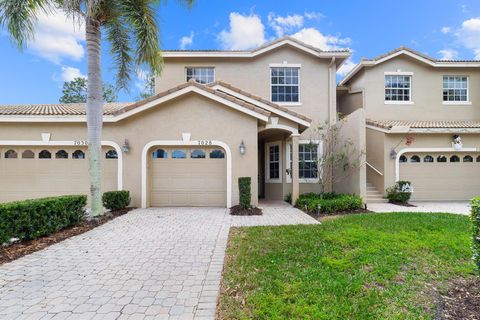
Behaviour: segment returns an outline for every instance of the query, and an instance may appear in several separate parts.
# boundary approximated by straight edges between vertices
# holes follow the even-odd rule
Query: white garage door
[[[159,147],[151,152],[150,175],[151,186],[150,201],[151,206],[226,206],[226,163],[225,154],[222,149],[168,148]]]
[[[0,147],[0,202],[5,202],[54,196],[76,194],[89,194],[89,182],[87,152],[86,148],[60,147]],[[117,156],[115,150],[104,149],[103,176],[103,191],[117,190]]]
[[[478,154],[455,153],[435,154],[417,153],[415,154],[406,154],[400,158],[400,179],[403,180],[411,181],[414,189],[412,200],[468,200],[475,196],[480,195],[480,158]]]

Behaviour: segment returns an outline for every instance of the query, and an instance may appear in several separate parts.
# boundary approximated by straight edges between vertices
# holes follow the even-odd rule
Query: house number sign
[[[88,146],[88,141],[84,140],[74,140],[74,146]]]
[[[212,140],[199,140],[198,143],[198,145],[207,146],[214,144],[212,142]]]

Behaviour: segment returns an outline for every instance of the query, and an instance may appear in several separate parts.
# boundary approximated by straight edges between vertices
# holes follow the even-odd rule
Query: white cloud
[[[304,23],[304,16],[297,14],[289,15],[284,17],[275,15],[274,13],[269,13],[268,18],[269,24],[275,32],[278,37],[282,37],[284,34],[303,27]]]
[[[314,28],[304,28],[292,36],[297,39],[322,50],[333,50],[341,48],[347,46],[351,44],[351,38],[342,38],[335,36],[322,34],[320,31]]]
[[[82,74],[80,70],[77,68],[66,66],[62,66],[62,70],[61,77],[62,81],[67,82],[74,80],[76,78],[86,78],[86,76]]]
[[[319,12],[305,12],[304,15],[306,19],[315,20],[320,19],[325,17],[326,16]]]
[[[472,50],[475,54],[475,59],[480,59],[480,18],[472,18],[463,22],[461,28],[456,32],[456,36],[459,42],[467,48]]]
[[[67,58],[78,61],[84,57],[85,51],[83,44],[85,40],[85,30],[84,25],[74,20],[61,11],[58,11],[53,14],[48,14],[42,13],[38,14],[38,20],[35,29],[35,35],[34,40],[30,41],[28,47],[38,55],[60,65],[62,58]]]
[[[337,71],[337,74],[341,76],[342,77],[346,76],[357,64],[350,58],[349,57]]]
[[[189,45],[190,47],[193,43],[194,37],[194,32],[192,31],[189,36],[185,36],[181,37],[180,41],[179,42],[180,48],[181,50],[185,50]]]
[[[458,58],[458,53],[456,50],[450,49],[442,49],[444,50],[440,50],[437,52],[441,55],[440,60],[453,60]]]
[[[241,50],[250,49],[262,45],[265,41],[265,29],[260,17],[254,14],[244,16],[236,12],[232,12],[230,15],[230,30],[222,30],[218,36],[218,39],[224,49],[233,50]]]
[[[441,32],[444,34],[447,34],[451,32],[451,27],[446,26],[441,28]]]

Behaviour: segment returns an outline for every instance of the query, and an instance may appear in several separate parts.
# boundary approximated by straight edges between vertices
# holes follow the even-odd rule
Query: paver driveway
[[[267,207],[263,217],[231,217],[224,208],[161,208],[136,210],[93,230],[7,264],[0,266],[0,319],[173,319],[214,319],[228,232],[231,225],[249,225],[317,223],[314,219],[293,208],[288,207]]]

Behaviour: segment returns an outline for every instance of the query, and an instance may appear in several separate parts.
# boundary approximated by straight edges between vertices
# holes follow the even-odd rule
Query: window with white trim
[[[186,70],[186,80],[187,82],[192,79],[193,79],[197,82],[203,84],[207,84],[211,83],[215,81],[215,72],[213,67],[187,67]]]
[[[411,91],[412,75],[385,75],[385,102],[411,102]]]
[[[289,103],[294,102],[294,103],[299,102],[299,68],[293,67],[271,67],[271,102]]]
[[[443,102],[468,102],[468,76],[443,76]]]
[[[299,179],[318,179],[318,143],[308,143],[306,144],[299,144]]]
[[[275,142],[271,143],[266,143],[266,182],[281,182],[281,142]]]

